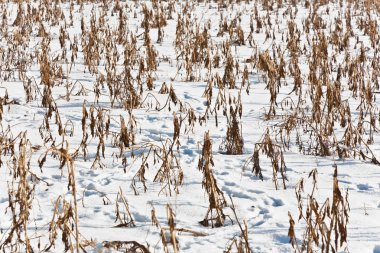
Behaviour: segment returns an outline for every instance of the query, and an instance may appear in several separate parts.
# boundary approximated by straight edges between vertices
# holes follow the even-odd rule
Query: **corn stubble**
[[[250,93],[254,77],[264,82],[269,98],[268,106],[264,108],[263,118],[267,127],[261,139],[256,143],[244,167],[251,163],[253,174],[263,181],[267,169],[263,161],[269,161],[275,189],[286,188],[286,152],[295,147],[301,154],[327,157],[354,158],[380,165],[371,147],[379,130],[380,117],[375,95],[379,93],[380,59],[378,49],[380,39],[376,21],[371,13],[380,11],[380,3],[376,1],[345,1],[347,7],[343,8],[343,0],[336,4],[340,14],[329,26],[320,12],[327,14],[332,10],[325,6],[333,1],[253,1],[247,0],[189,1],[179,4],[172,0],[144,2],[134,1],[94,1],[90,0],[42,1],[13,1],[17,14],[10,24],[7,6],[11,1],[0,1],[0,32],[6,47],[0,48],[0,82],[22,81],[26,104],[36,104],[45,109],[39,130],[42,145],[32,145],[25,131],[13,136],[12,130],[3,126],[3,119],[9,109],[20,102],[9,98],[7,90],[0,98],[0,165],[6,165],[11,176],[8,186],[8,206],[4,213],[10,217],[10,225],[0,243],[0,250],[12,252],[34,252],[28,226],[32,220],[31,213],[36,197],[35,193],[39,183],[49,184],[33,172],[32,154],[39,153],[38,166],[42,175],[46,163],[52,158],[58,161],[58,171],[67,177],[69,198],[60,196],[55,200],[47,234],[49,241],[45,248],[38,244],[38,251],[54,250],[60,233],[65,252],[86,252],[87,247],[95,248],[94,241],[86,241],[79,231],[78,207],[75,161],[91,161],[91,169],[104,169],[110,152],[115,163],[121,163],[126,174],[137,160],[141,161],[129,184],[135,196],[148,192],[152,184],[160,185],[158,195],[173,196],[180,194],[182,185],[187,181],[181,165],[182,142],[199,127],[203,127],[213,119],[218,129],[221,117],[226,119],[226,133],[218,150],[227,155],[244,155],[243,116],[242,95],[256,96]],[[339,188],[335,167],[333,182],[333,198],[321,203],[316,199],[317,171],[311,170],[313,192],[307,196],[306,208],[303,202],[305,180],[301,180],[296,189],[300,219],[306,224],[303,236],[296,238],[296,223],[289,212],[289,237],[295,252],[312,252],[317,248],[324,252],[335,252],[347,244],[348,194],[344,195]],[[215,178],[211,133],[206,131],[197,167],[202,174],[202,186],[208,198],[207,212],[200,224],[211,228],[226,226],[226,199]],[[145,143],[140,143],[141,125],[135,112],[142,108],[156,112],[170,112],[173,120],[173,137]],[[177,227],[172,206],[168,204],[166,208],[167,226],[161,225],[152,206],[152,222],[159,230],[161,243],[165,252],[180,250],[178,233],[186,232],[194,236],[206,236],[206,234]],[[78,134],[74,122],[63,117],[59,105],[89,95],[94,94],[94,101],[83,101],[80,144],[72,150],[69,145]],[[205,109],[200,112],[176,93],[178,81],[206,83],[203,96]],[[116,193],[115,210],[117,227],[132,229],[137,226],[122,188]],[[240,223],[231,197],[231,207],[241,233],[230,241],[225,252],[251,252],[247,222]],[[150,253],[149,245],[127,241],[102,241],[106,249]],[[199,3],[213,5],[220,14],[219,22],[194,19],[195,8]],[[167,42],[167,27],[170,22],[175,23],[174,57],[162,55],[155,47]],[[73,72],[83,62],[83,74],[90,74],[95,80],[90,85],[71,79]],[[156,93],[161,64],[166,64],[175,70]],[[262,51],[255,40],[257,33],[265,35],[265,42],[271,42],[271,46]],[[252,55],[245,59],[239,58],[238,49],[243,47],[252,48]],[[298,9],[301,5],[307,12],[301,24],[296,20]],[[238,4],[249,3],[251,8],[228,14]],[[77,19],[80,24],[80,34],[73,35],[69,32]],[[357,29],[368,37],[370,45],[366,46],[356,34]],[[241,17],[249,12],[249,30],[244,28]],[[96,3],[100,6],[85,14],[85,5]],[[39,77],[27,76],[36,64]],[[116,27],[109,27],[109,16],[116,18]],[[131,29],[132,19],[139,21],[136,30]],[[35,34],[37,45],[31,48],[30,44]],[[56,53],[51,50],[56,41],[58,48]],[[302,64],[307,66],[306,74],[301,72]],[[125,112],[114,116],[113,109]],[[288,21],[280,30],[281,19]],[[288,86],[290,92],[284,96],[283,90]],[[351,101],[357,101],[357,107],[350,106]],[[48,27],[57,28],[57,35]],[[67,3],[65,10],[60,3]],[[281,37],[281,46],[276,42]]]
[[[286,166],[284,158],[284,151],[282,146],[274,142],[270,136],[269,129],[267,129],[260,142],[255,143],[255,147],[253,155],[250,158],[245,164],[244,167],[248,166],[249,163],[252,163],[252,172],[263,181],[262,169],[260,165],[260,153],[264,154],[270,159],[272,166],[273,177],[272,177],[276,190],[279,189],[278,180],[278,174],[280,174],[282,178],[283,188],[286,189],[286,181],[287,179],[285,174],[286,172]]]
[[[288,233],[292,246],[296,252],[314,252],[315,249],[319,248],[323,252],[338,252],[338,250],[347,244],[347,227],[349,216],[350,207],[348,201],[348,191],[344,194],[339,187],[338,182],[338,169],[335,165],[333,179],[333,199],[328,198],[320,205],[314,195],[317,185],[317,169],[312,170],[309,174],[309,179],[311,176],[313,185],[312,192],[307,197],[306,208],[303,204],[304,179],[301,179],[296,188],[296,195],[298,203],[299,213],[298,221],[302,220],[306,223],[306,227],[302,237],[301,242],[297,241],[295,230],[295,222],[289,211],[289,221],[290,225]]]
[[[5,212],[10,212],[12,217],[12,223],[6,234],[5,239],[1,242],[0,247],[3,251],[9,251],[13,252],[22,251],[29,253],[33,251],[28,233],[28,225],[30,218],[30,214],[33,204],[35,188],[34,183],[29,181],[28,179],[31,175],[29,164],[30,164],[29,158],[30,160],[31,145],[27,138],[27,132],[22,133],[14,140],[7,145],[3,146],[2,149],[7,149],[11,148],[12,157],[8,165],[12,179],[11,183],[8,183],[8,206]],[[14,151],[14,146],[18,144],[18,151]]]
[[[202,154],[198,162],[198,169],[203,173],[203,177],[202,186],[205,190],[208,196],[209,200],[209,206],[205,218],[199,223],[206,227],[210,225],[210,222],[212,227],[218,227],[223,226],[225,222],[226,216],[223,211],[223,208],[227,206],[227,203],[223,193],[219,188],[215,179],[212,168],[214,164],[212,156],[212,145],[210,137],[207,131],[204,136],[204,141],[202,150]]]
[[[179,228],[176,226],[177,224],[175,221],[175,214],[171,205],[167,204],[166,206],[167,222],[167,226],[162,226],[158,219],[156,215],[156,210],[152,204],[151,217],[151,225],[155,227],[160,230],[160,236],[162,245],[165,253],[169,253],[170,244],[174,252],[179,252],[180,246],[179,248],[179,243],[178,234],[183,233],[191,235],[197,237],[202,236],[207,236],[208,234],[184,228]]]

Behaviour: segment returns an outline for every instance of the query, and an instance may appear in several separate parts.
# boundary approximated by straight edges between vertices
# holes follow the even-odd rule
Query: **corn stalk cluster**
[[[298,203],[299,213],[298,221],[302,220],[307,224],[300,243],[297,239],[295,233],[295,222],[290,213],[289,214],[289,221],[290,225],[288,234],[295,252],[313,252],[315,249],[320,248],[322,252],[338,252],[340,248],[347,245],[347,227],[349,216],[350,207],[348,201],[348,191],[344,194],[339,187],[338,182],[338,175],[337,166],[335,166],[333,178],[333,193],[332,201],[329,197],[323,202],[318,201],[314,196],[317,186],[317,169],[312,170],[309,174],[309,178],[312,178],[312,192],[306,196],[306,207],[303,202],[304,184],[305,184],[304,179],[301,179],[296,188],[296,195]]]

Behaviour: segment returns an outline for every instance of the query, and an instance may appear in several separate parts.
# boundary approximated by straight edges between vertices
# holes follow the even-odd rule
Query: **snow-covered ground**
[[[34,252],[45,251],[53,240],[52,224],[56,222],[56,240],[49,252],[61,252],[65,250],[62,234],[65,227],[64,201],[73,209],[66,236],[71,243],[67,249],[76,251],[76,230],[79,234],[80,251],[95,252],[117,252],[105,242],[130,241],[138,242],[151,252],[165,252],[165,241],[170,252],[176,251],[169,237],[162,240],[160,228],[171,227],[167,216],[169,204],[175,215],[175,232],[179,252],[226,252],[233,240],[240,238],[241,230],[238,223],[247,231],[250,249],[254,252],[294,252],[289,236],[289,212],[295,221],[295,234],[300,248],[306,225],[304,219],[299,220],[299,205],[296,194],[297,185],[303,177],[305,189],[301,199],[305,212],[312,185],[311,170],[317,169],[317,187],[313,195],[321,207],[328,197],[333,203],[334,166],[338,168],[338,181],[343,197],[347,189],[349,206],[346,244],[339,245],[338,251],[361,252],[380,252],[380,169],[376,159],[380,160],[379,111],[378,104],[380,65],[380,11],[366,1],[253,1],[219,1],[220,5],[203,1],[49,1],[0,2],[2,19],[0,35],[1,156],[0,179],[0,247],[5,252],[31,252],[26,246],[29,240]],[[222,227],[206,227],[199,223],[204,219],[210,204],[204,181],[202,153],[204,137],[208,131],[212,144],[212,173],[227,203],[223,209],[226,219]],[[252,171],[253,156],[266,131],[275,145],[274,157],[283,156],[286,167],[284,174],[273,172],[271,158],[259,150],[262,179]],[[231,114],[240,105],[242,113],[235,116],[244,141],[243,154],[228,154],[225,145]],[[317,102],[318,88],[308,74],[315,65],[321,93]],[[270,74],[275,75],[273,84],[276,103],[271,103]],[[332,119],[331,133],[327,134],[322,129],[329,121],[326,116]],[[281,131],[289,133],[289,146],[281,140]],[[350,126],[352,122],[352,140],[344,139]],[[129,107],[132,92],[139,102]],[[292,115],[296,115],[292,127],[285,127]],[[326,230],[330,223],[328,216],[321,222]],[[157,175],[170,175],[170,179],[156,180]],[[152,209],[160,225],[156,227],[152,219]],[[321,153],[321,142],[329,151],[328,155]],[[126,202],[135,226],[129,223]],[[276,71],[262,62],[275,63]],[[295,84],[296,76],[301,78],[300,87]],[[314,244],[314,250],[322,251],[321,245]],[[347,151],[341,158],[337,149]],[[280,75],[281,59],[285,75]],[[327,51],[320,50],[325,42]],[[23,155],[27,162],[22,164]]]

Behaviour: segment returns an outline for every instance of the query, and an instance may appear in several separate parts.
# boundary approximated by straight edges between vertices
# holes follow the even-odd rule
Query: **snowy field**
[[[0,8],[0,251],[5,252],[324,252],[380,252],[380,116],[379,112],[380,50],[380,1],[336,1],[270,0],[168,1],[52,0],[17,1],[1,0]]]

